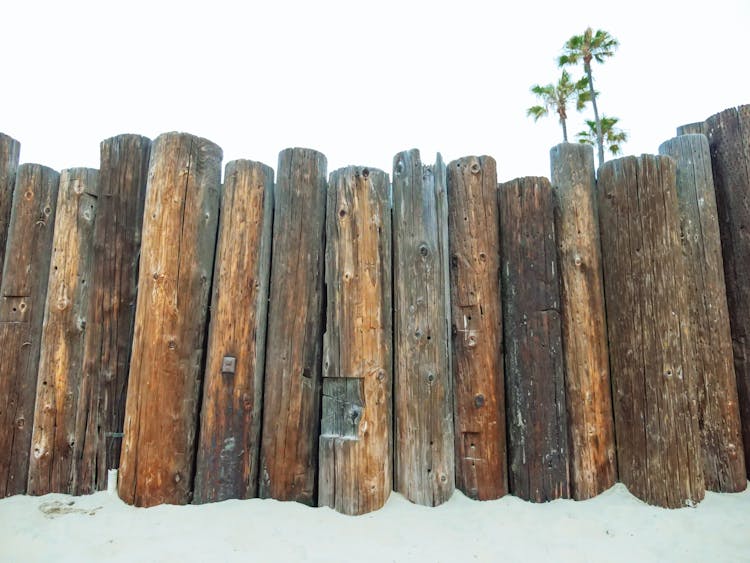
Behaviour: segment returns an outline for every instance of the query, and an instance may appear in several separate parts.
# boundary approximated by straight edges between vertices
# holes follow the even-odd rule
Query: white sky
[[[288,146],[307,146],[326,153],[330,171],[351,163],[391,170],[393,155],[404,148],[420,147],[424,161],[432,162],[435,151],[441,151],[446,161],[470,154],[489,154],[497,159],[500,181],[526,175],[549,175],[548,149],[563,138],[554,116],[534,124],[524,111],[536,102],[528,87],[555,81],[559,74],[554,61],[566,39],[590,26],[607,30],[621,41],[620,50],[603,66],[593,67],[601,113],[617,116],[630,136],[625,153],[655,152],[661,142],[673,136],[677,125],[701,120],[727,107],[750,102],[750,0],[545,2],[530,0],[509,3],[469,0],[457,2],[269,0],[265,2],[123,0],[119,2],[5,0],[0,7],[3,76],[0,91],[0,130],[21,141],[21,162],[39,162],[57,169],[76,166],[98,166],[100,140],[121,133],[138,133],[154,138],[163,131],[181,130],[209,138],[224,149],[225,162],[239,157],[260,160],[276,168],[278,151]],[[583,115],[574,115],[568,127],[572,137],[579,129]]]

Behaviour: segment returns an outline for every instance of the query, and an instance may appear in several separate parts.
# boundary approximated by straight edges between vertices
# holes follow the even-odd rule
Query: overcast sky
[[[41,2],[20,0],[3,2],[0,12],[3,75],[0,97],[0,130],[21,141],[21,162],[37,162],[59,169],[76,166],[98,166],[100,140],[121,133],[139,133],[153,138],[165,131],[180,130],[207,137],[224,148],[224,162],[241,157],[260,160],[276,168],[278,152],[288,146],[307,146],[326,153],[330,170],[349,164],[369,165],[391,172],[393,154],[403,149],[420,147],[424,162],[432,162],[437,150],[448,160],[471,154],[489,154],[497,159],[499,179],[549,174],[548,149],[563,138],[555,117],[535,123],[525,115],[525,109],[536,103],[528,88],[533,84],[553,82],[560,75],[554,61],[566,39],[590,26],[607,30],[622,43],[614,58],[593,70],[602,114],[617,116],[630,136],[625,153],[655,152],[680,124],[701,120],[727,107],[750,102],[750,0],[689,1],[501,2],[462,0],[457,2],[357,1],[165,2],[150,0]],[[588,111],[572,117],[569,132],[578,131]]]

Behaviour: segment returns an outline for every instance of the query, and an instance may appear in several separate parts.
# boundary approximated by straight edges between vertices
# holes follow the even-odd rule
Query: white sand
[[[148,509],[132,508],[106,492],[80,498],[56,494],[39,497],[16,496],[0,501],[0,561],[106,562],[266,561],[340,561],[348,563],[363,561],[593,561],[698,561],[712,563],[750,561],[750,494],[709,494],[696,508],[669,510],[647,506],[629,494],[624,485],[617,485],[599,497],[582,503],[564,500],[543,504],[527,503],[511,496],[492,502],[474,502],[457,492],[447,504],[437,508],[416,507],[395,493],[382,510],[360,517],[346,517],[326,508],[313,509],[294,503],[282,503],[271,500],[230,501],[202,506],[161,506]]]

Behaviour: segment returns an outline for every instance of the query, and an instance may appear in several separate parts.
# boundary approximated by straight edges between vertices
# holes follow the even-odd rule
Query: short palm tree
[[[579,112],[590,98],[590,94],[587,90],[587,81],[585,77],[577,81],[572,81],[567,71],[563,70],[560,78],[556,84],[549,83],[545,86],[535,85],[531,87],[531,92],[538,96],[542,101],[542,105],[533,106],[527,109],[527,115],[533,117],[535,122],[542,117],[547,115],[552,111],[558,115],[563,132],[563,141],[568,142],[566,121],[567,117],[567,107],[574,99],[576,108]]]
[[[603,140],[612,155],[615,156],[621,153],[621,145],[627,141],[628,137],[627,133],[616,126],[619,120],[615,117],[602,116],[600,122]],[[597,126],[595,121],[586,119],[587,129],[576,134],[580,143],[587,144],[594,146],[597,144]]]

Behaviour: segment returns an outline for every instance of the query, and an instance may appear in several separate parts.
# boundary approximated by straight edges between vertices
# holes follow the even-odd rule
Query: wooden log
[[[243,499],[257,497],[263,381],[273,205],[273,170],[264,164],[245,160],[235,160],[226,165],[220,217],[219,234],[215,267],[199,443],[197,457],[194,503],[215,502],[232,498]]]
[[[609,161],[599,168],[598,196],[615,420],[620,478],[633,494],[650,504],[675,508],[699,502],[705,496],[697,410],[697,377],[688,306],[688,274],[681,244],[674,160],[664,156],[643,155]]]
[[[696,122],[694,123],[687,124],[680,126],[678,126],[676,130],[676,135],[679,136],[691,134],[707,134],[707,128],[705,122]]]
[[[551,183],[557,199],[556,230],[561,283],[563,348],[565,359],[565,381],[570,443],[571,475],[571,494],[577,500],[588,499],[613,486],[617,480],[614,423],[612,405],[598,220],[595,196],[595,183],[593,149],[588,145],[563,143],[551,148]]]
[[[321,397],[322,343],[324,304],[324,251],[327,161],[324,155],[310,149],[292,148],[280,152],[275,193],[270,297],[268,317],[259,493],[260,497],[297,501],[312,506],[316,501],[317,464]]]
[[[507,464],[501,299],[500,294],[500,252],[496,162],[492,157],[464,157],[450,163],[447,168],[447,176],[452,328],[456,478],[457,487],[470,498],[481,500],[495,499],[507,494]]]
[[[20,147],[20,143],[7,135],[0,133],[0,287],[2,283],[2,266],[4,263],[5,252],[15,184],[16,171],[19,163]]]
[[[88,293],[90,285],[94,225],[98,201],[98,169],[75,168],[61,171],[50,269],[37,382],[27,494],[42,495],[52,492],[78,494],[78,478],[87,412],[78,410],[81,386],[85,333],[89,320],[89,304]]]
[[[527,177],[500,184],[499,189],[502,289],[509,452],[509,483],[510,493],[523,499],[538,502],[570,497],[569,453],[560,308],[560,293],[554,224],[554,194],[548,180],[542,177]]]
[[[326,285],[327,293],[327,323],[324,337],[322,413],[319,461],[319,505],[326,505],[346,514],[361,514],[380,509],[388,499],[392,486],[392,317],[391,254],[391,221],[389,176],[380,170],[351,166],[332,172],[329,182],[327,205]]]
[[[709,142],[723,254],[725,278],[740,409],[746,469],[750,478],[750,104],[725,110],[709,118],[706,122],[706,133]]]
[[[89,494],[106,487],[108,469],[119,467],[131,347],[133,337],[142,223],[151,141],[146,137],[127,134],[105,139],[100,145],[99,193],[93,239],[93,252],[89,285],[89,321],[86,328],[81,386],[78,405],[78,421],[86,421],[77,428],[77,456],[82,457],[78,467],[76,494]]]
[[[2,282],[0,289],[0,403],[0,498],[26,492],[42,329],[48,280],[59,178],[57,171],[35,164],[22,164],[17,171]]]
[[[393,164],[394,331],[395,489],[412,502],[423,505],[439,505],[451,497],[455,484],[455,468],[452,385],[449,332],[450,318],[447,218],[446,170],[439,153],[434,166],[423,166],[417,149],[396,154]]]
[[[205,139],[182,133],[168,133],[160,136],[153,143],[149,168],[143,227],[134,336],[126,405],[123,443],[119,473],[119,495],[126,503],[147,506],[164,503],[185,504],[191,499],[198,409],[208,305],[217,228],[222,151],[218,146]]]
[[[717,211],[708,141],[703,134],[691,134],[674,138],[659,146],[659,153],[672,157],[676,163],[676,185],[680,216],[681,242],[687,257],[687,277],[688,305],[693,323],[692,332],[697,349],[695,359],[698,382],[698,414],[702,440],[703,468],[706,489],[719,492],[738,492],[747,488],[747,478],[742,445],[742,435],[732,349],[732,344]]]

